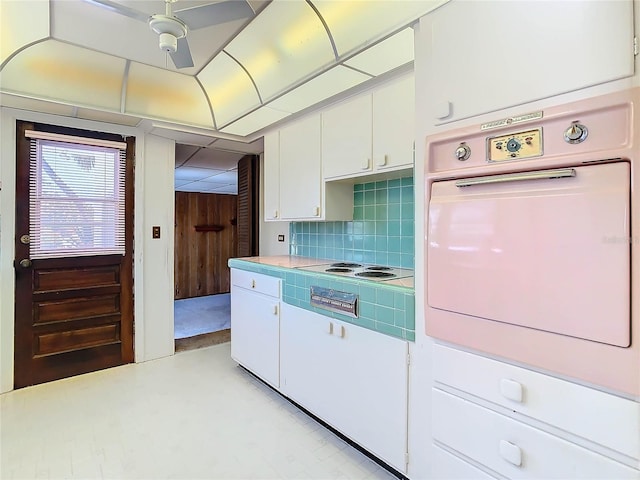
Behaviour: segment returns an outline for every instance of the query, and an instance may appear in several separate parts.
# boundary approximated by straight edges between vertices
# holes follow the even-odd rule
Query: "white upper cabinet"
[[[319,218],[321,214],[322,197],[321,186],[320,129],[320,115],[313,115],[280,129],[280,174],[279,178],[281,219],[286,220],[306,218]]]
[[[263,203],[265,221],[271,221],[280,220],[280,208],[279,204],[280,192],[280,159],[279,130],[265,134],[264,139],[263,172]]]
[[[402,168],[413,168],[413,158],[414,118],[415,113],[414,96],[414,76],[410,75],[383,86],[371,93],[360,96],[339,104],[323,112],[322,117],[322,148],[323,178],[328,179],[358,176]]]
[[[551,2],[529,1],[486,1],[480,2],[452,1],[421,18],[416,48],[416,71],[421,72],[417,87],[428,93],[430,122],[435,125],[442,124],[631,76],[634,72],[633,34],[633,2],[629,0],[614,1],[573,1]]]
[[[373,92],[372,159],[374,170],[389,170],[401,167],[412,167],[414,158],[414,123],[415,109],[414,78],[412,74],[398,81],[385,86]]]

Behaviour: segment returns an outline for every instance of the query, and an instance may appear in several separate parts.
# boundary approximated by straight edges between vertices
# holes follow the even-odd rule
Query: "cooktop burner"
[[[339,273],[344,273],[350,272],[354,271],[350,268],[337,267],[333,267],[325,270],[326,272]]]
[[[369,278],[389,278],[396,277],[396,275],[395,274],[383,271],[367,270],[368,271],[364,271],[355,273],[355,276]]]
[[[342,262],[338,262],[338,263],[331,264],[330,267],[347,268],[355,268],[362,267],[362,265],[357,263]]]
[[[375,265],[373,266],[366,267],[366,270],[370,270],[383,271],[393,270],[393,267]]]

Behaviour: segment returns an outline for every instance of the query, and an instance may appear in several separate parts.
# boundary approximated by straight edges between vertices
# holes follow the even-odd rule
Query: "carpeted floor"
[[[215,295],[176,300],[174,303],[174,337],[176,340],[228,329],[230,328],[230,294]]]

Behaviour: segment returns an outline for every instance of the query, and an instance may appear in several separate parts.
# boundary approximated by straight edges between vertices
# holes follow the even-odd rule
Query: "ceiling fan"
[[[246,0],[225,0],[180,10],[172,13],[172,4],[178,0],[165,0],[165,13],[149,16],[145,13],[112,0],[84,0],[90,3],[122,15],[147,23],[151,29],[159,36],[159,48],[169,54],[176,68],[184,68],[194,66],[187,39],[188,30],[193,30],[253,16],[255,12]]]

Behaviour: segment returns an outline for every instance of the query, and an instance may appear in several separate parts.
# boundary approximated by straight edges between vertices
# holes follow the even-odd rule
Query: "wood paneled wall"
[[[236,195],[226,195],[185,192],[175,192],[175,299],[186,298],[230,292],[230,271],[227,264],[229,258],[237,256],[236,237],[237,199]],[[223,227],[220,231],[196,231],[196,225],[211,228],[217,226]]]

